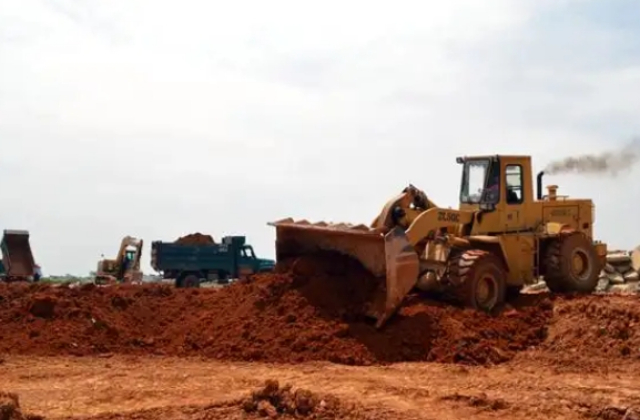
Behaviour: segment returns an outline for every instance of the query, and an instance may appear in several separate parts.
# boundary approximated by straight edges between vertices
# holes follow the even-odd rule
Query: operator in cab
[[[499,166],[495,164],[491,166],[487,181],[487,186],[485,190],[485,195],[484,200],[489,203],[498,203],[500,196],[500,173]]]

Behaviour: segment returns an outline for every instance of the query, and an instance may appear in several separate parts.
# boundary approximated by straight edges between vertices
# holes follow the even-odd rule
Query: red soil
[[[563,299],[562,304],[558,306],[550,327],[549,337],[539,348],[539,352],[543,359],[550,359],[554,365],[569,369],[576,368],[580,371],[599,370],[616,362],[632,359],[640,360],[640,296],[592,295],[573,299]]]
[[[208,235],[202,234],[198,232],[181,237],[174,242],[178,244],[191,245],[201,245],[214,244],[215,242],[212,236]]]
[[[47,355],[62,354],[86,355],[109,352],[130,354],[193,355],[225,359],[285,362],[320,360],[359,365],[405,361],[430,361],[471,364],[489,364],[507,361],[518,352],[539,344],[547,337],[547,327],[553,311],[553,303],[545,297],[532,297],[499,315],[491,316],[441,303],[430,302],[412,297],[382,330],[377,330],[362,315],[362,308],[376,286],[366,271],[350,260],[319,261],[306,259],[285,272],[255,275],[249,279],[221,289],[176,289],[169,285],[124,285],[105,287],[87,285],[76,288],[33,284],[0,284],[0,353]],[[330,268],[321,274],[320,266]]]

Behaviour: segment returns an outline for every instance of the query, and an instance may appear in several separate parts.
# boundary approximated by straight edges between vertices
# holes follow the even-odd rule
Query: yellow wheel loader
[[[519,292],[522,287],[543,277],[551,291],[559,293],[566,292],[589,293],[595,290],[600,272],[604,266],[607,252],[606,244],[593,240],[594,204],[590,199],[571,199],[557,194],[557,185],[547,186],[548,194],[542,194],[543,171],[538,174],[536,180],[537,191],[534,196],[534,183],[530,156],[494,155],[456,158],[462,169],[459,209],[439,208],[423,192],[411,185],[385,205],[370,226],[287,220],[268,223],[276,228],[276,256],[279,261],[324,251],[338,252],[356,259],[380,281],[378,294],[370,303],[368,315],[376,319],[376,327],[381,327],[398,308],[407,294],[414,289],[432,291],[451,296],[466,306],[487,312],[502,303],[510,292]]]
[[[118,282],[131,283],[141,283],[143,274],[140,268],[140,263],[143,244],[143,240],[127,236],[122,239],[118,253],[115,259],[103,259],[98,262],[96,275],[94,280],[96,284],[113,284]]]

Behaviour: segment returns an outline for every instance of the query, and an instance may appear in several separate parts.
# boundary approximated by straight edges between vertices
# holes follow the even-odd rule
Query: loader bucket
[[[276,228],[276,257],[277,261],[325,251],[336,252],[358,260],[379,282],[376,294],[371,302],[366,314],[376,320],[376,327],[380,328],[396,310],[404,298],[417,282],[419,271],[419,257],[408,241],[402,229],[397,228],[385,234],[364,225],[332,224],[321,222],[312,224],[306,221],[295,221],[291,219],[286,219],[268,224]]]

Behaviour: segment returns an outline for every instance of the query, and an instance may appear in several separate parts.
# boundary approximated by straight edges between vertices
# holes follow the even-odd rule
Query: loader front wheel
[[[454,296],[463,305],[479,310],[488,312],[492,310],[498,305],[504,302],[506,291],[506,273],[501,260],[496,256],[486,251],[480,250],[467,250],[452,258],[449,264],[449,274]]]
[[[556,293],[570,292],[581,293],[591,293],[596,289],[601,269],[596,251],[590,240],[583,234],[577,232],[562,235],[553,240],[548,246],[544,261],[546,270],[544,278],[550,290]]]

